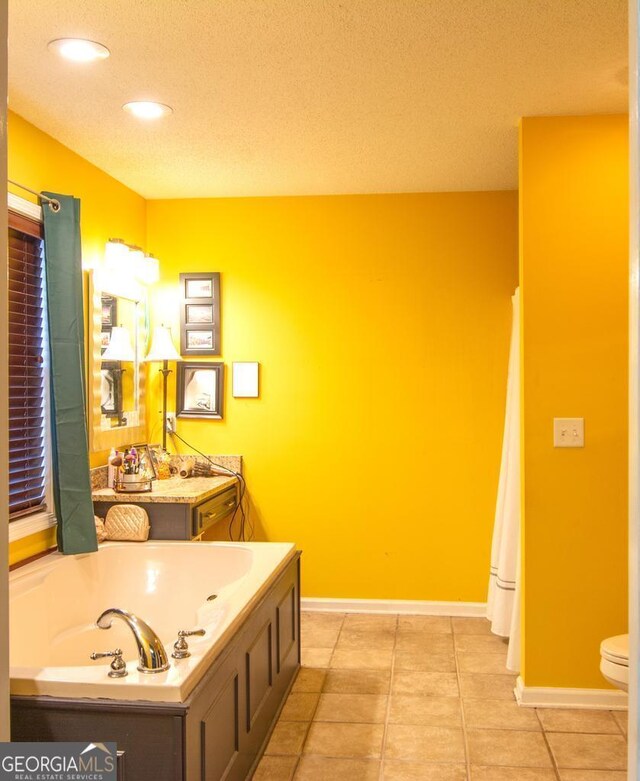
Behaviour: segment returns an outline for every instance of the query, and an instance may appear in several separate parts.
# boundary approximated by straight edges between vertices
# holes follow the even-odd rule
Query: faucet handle
[[[204,629],[196,629],[194,630],[179,630],[178,635],[178,640],[174,643],[172,657],[176,659],[183,659],[189,657],[191,654],[188,649],[188,645],[185,639],[187,637],[196,635],[203,636],[207,633]]]
[[[109,677],[115,678],[119,678],[127,676],[128,672],[126,668],[126,664],[122,657],[123,653],[121,649],[117,648],[113,650],[105,652],[94,652],[89,656],[93,660],[97,660],[103,658],[113,657],[108,674]]]

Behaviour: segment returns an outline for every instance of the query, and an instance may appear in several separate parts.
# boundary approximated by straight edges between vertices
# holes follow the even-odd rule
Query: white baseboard
[[[310,611],[353,613],[398,614],[429,615],[436,616],[440,615],[462,617],[484,617],[486,613],[486,603],[474,602],[450,602],[411,600],[353,599],[329,598],[301,598],[301,610]]]
[[[627,710],[628,696],[626,692],[615,689],[593,689],[546,687],[525,687],[522,677],[518,676],[515,689],[515,695],[519,705],[525,707],[564,708],[622,710]]]

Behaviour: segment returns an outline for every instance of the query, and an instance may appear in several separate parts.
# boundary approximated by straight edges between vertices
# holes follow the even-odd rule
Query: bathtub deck
[[[229,781],[244,781],[250,774],[264,748],[274,723],[300,666],[300,554],[296,553],[243,623],[186,701],[182,703],[153,702],[137,700],[73,699],[36,696],[12,696],[12,739],[19,741],[116,741],[119,751],[119,781]]]

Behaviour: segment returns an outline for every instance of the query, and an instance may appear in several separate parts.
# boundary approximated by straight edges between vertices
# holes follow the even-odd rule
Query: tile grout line
[[[464,707],[463,703],[458,656],[458,651],[453,622],[451,617],[449,617],[451,628],[451,633],[454,650],[454,660],[456,671],[456,677],[458,689],[458,700],[460,709],[462,726],[463,742],[464,747],[467,781],[471,781],[471,766],[468,742],[466,722]]]
[[[397,654],[399,650],[399,622],[402,615],[394,614],[394,623],[395,628],[389,664],[389,678],[387,688],[387,700],[382,725],[381,745],[379,759],[378,781],[384,781],[385,773],[387,740],[391,724],[392,693]],[[347,615],[342,614],[339,625],[324,668],[325,674],[316,703],[310,711],[299,754],[293,756],[295,760],[287,777],[294,780],[302,771],[301,764],[311,727],[314,723],[322,696],[327,685],[326,678],[330,671],[345,625]],[[459,649],[457,643],[458,635],[455,630],[452,617],[447,616],[453,647],[461,725],[465,755],[465,771],[467,781],[471,781],[472,768],[468,730],[461,683],[461,665],[464,660],[465,648]],[[552,777],[557,781],[561,781],[562,775],[549,739],[555,730],[544,728],[541,708],[534,708],[537,724],[542,733],[548,756],[551,760],[551,767],[547,766],[552,772]],[[603,710],[615,723],[615,732],[579,732],[575,734],[596,735],[604,737],[620,736],[627,741],[622,722],[617,720],[615,712]],[[510,731],[509,727],[498,727],[481,724],[472,729]],[[574,731],[559,729],[558,734]],[[521,731],[529,731],[532,727],[522,727]],[[372,721],[362,721],[361,723],[376,724]],[[401,757],[402,761],[409,761],[409,757]],[[459,660],[459,655],[463,655],[463,660]],[[335,758],[344,758],[341,754]]]
[[[552,762],[552,766],[557,780],[561,781],[560,773],[555,756],[551,748],[548,738],[547,733],[541,720],[538,708],[534,708],[535,713],[542,732],[544,742]]]
[[[295,763],[293,767],[293,771],[289,777],[289,781],[294,781],[295,777],[296,774],[300,763],[301,755],[297,755]]]
[[[622,735],[626,743],[628,743],[628,739],[627,734],[623,729],[615,715],[616,712],[612,711],[608,711],[611,717],[615,723],[619,731]]]
[[[324,677],[321,689],[318,699],[308,722],[300,752],[297,756],[297,758],[292,777],[292,781],[295,781],[295,777],[299,768],[300,763],[304,753],[304,749],[307,741],[311,726],[318,708],[326,680],[326,672]],[[342,618],[335,642],[331,650],[331,653],[326,668],[319,668],[328,671],[331,667],[331,662],[341,633],[343,628],[346,615],[343,614]]]
[[[395,665],[395,657],[398,637],[399,619],[399,615],[396,615],[394,638],[391,661],[389,684],[387,692],[387,700],[385,712],[385,717],[383,725],[383,730],[381,751],[380,758],[379,781],[384,781],[384,773],[387,733],[388,729],[391,705],[391,694]]]

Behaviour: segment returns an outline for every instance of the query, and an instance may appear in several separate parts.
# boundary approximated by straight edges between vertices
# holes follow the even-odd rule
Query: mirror
[[[101,343],[102,358],[101,365],[101,410],[102,414],[101,429],[108,429],[127,426],[129,422],[135,420],[138,412],[138,401],[134,390],[137,385],[137,309],[138,303],[129,299],[102,292],[101,298],[102,314]]]
[[[91,305],[89,367],[89,413],[91,450],[95,452],[121,446],[130,442],[146,440],[144,397],[145,366],[143,362],[146,339],[146,301],[144,288],[136,283],[125,280],[118,281],[112,274],[107,276],[99,268],[90,274],[90,301]]]

